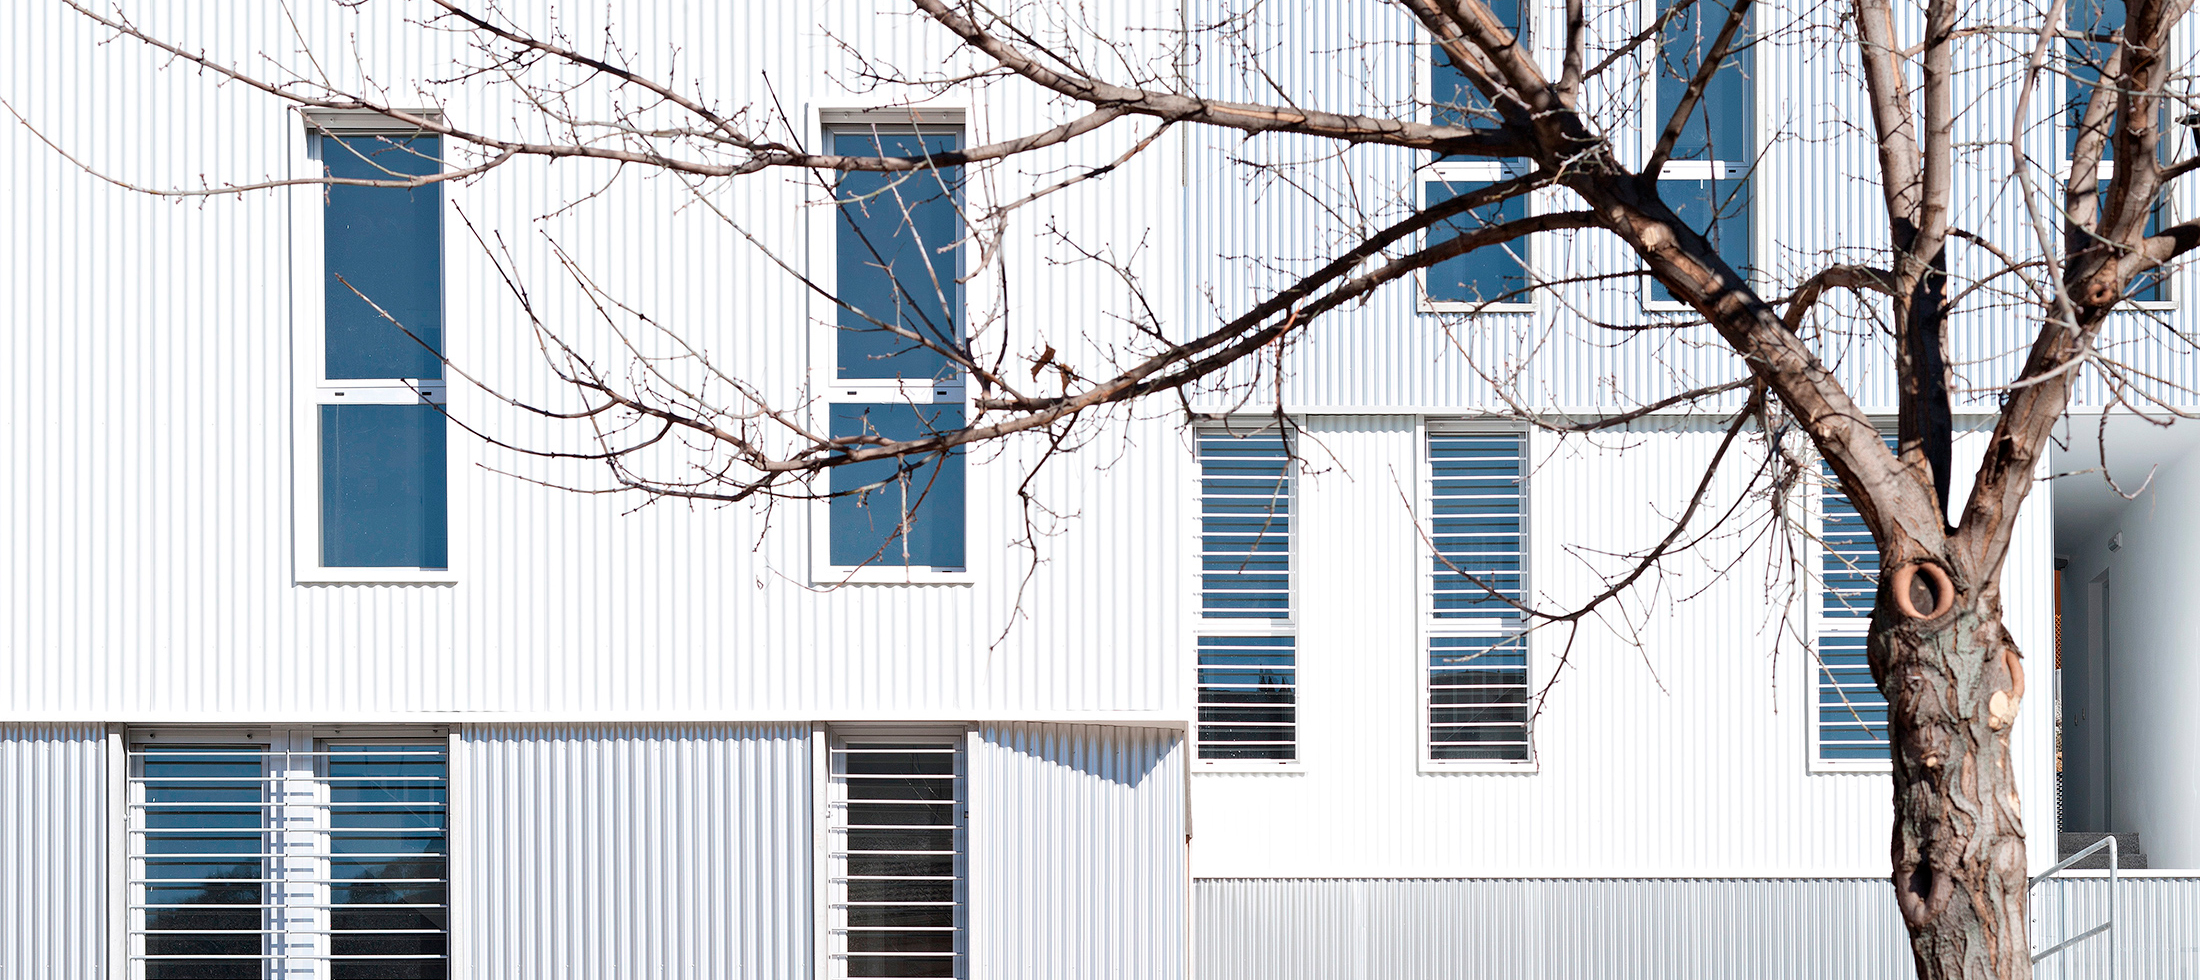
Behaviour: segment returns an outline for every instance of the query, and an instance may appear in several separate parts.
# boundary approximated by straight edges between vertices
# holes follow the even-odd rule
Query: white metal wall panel
[[[1202,980],[1459,980],[1533,977],[1542,980],[1637,980],[1641,978],[1747,977],[1756,980],[1904,980],[1914,976],[1907,940],[1888,882],[1874,879],[1471,879],[1200,879],[1193,884],[1197,911],[1197,971]]]
[[[451,794],[454,818],[454,936],[460,976],[566,978],[695,977],[777,978],[809,975],[813,957],[811,728],[807,725],[608,725],[600,726],[469,726],[456,746]]]
[[[1182,594],[1164,570],[1185,559],[1179,541],[1145,533],[1177,514],[1185,455],[1164,422],[1088,419],[1019,498],[1043,438],[975,455],[970,487],[970,583],[811,588],[807,507],[633,507],[640,501],[568,494],[496,472],[589,487],[605,484],[600,470],[531,459],[452,437],[452,586],[292,585],[292,324],[315,319],[294,306],[288,215],[313,195],[253,194],[180,205],[131,194],[84,174],[11,121],[0,128],[0,173],[17,189],[0,258],[0,357],[38,367],[7,391],[0,454],[0,506],[10,558],[0,573],[0,709],[17,718],[157,721],[502,717],[511,720],[743,717],[1058,717],[1129,711],[1173,719],[1188,712],[1174,628]],[[513,301],[457,214],[511,243],[511,264],[555,327],[583,345],[610,343],[550,247],[558,243],[611,294],[684,334],[789,405],[802,400],[817,304],[760,249],[803,264],[811,234],[800,180],[766,174],[709,186],[713,202],[758,236],[751,246],[671,181],[620,180],[590,163],[523,163],[446,191],[447,338],[459,366],[505,391],[562,404]],[[0,92],[40,130],[93,167],[152,187],[281,176],[300,145],[298,121],[270,101],[211,83],[51,2],[0,9]],[[516,23],[573,38],[617,37],[622,59],[692,80],[722,107],[774,101],[791,114],[891,100],[852,76],[847,50],[926,71],[951,62],[952,39],[896,2],[671,5],[533,1],[498,8]],[[970,319],[1005,325],[1011,373],[1045,346],[1085,374],[1140,302],[1080,247],[1123,261],[1155,310],[1175,310],[1179,159],[1166,141],[1108,178],[1060,191],[1019,215],[1001,254],[1016,291],[986,273],[970,285]],[[313,76],[305,50],[341,84],[367,71],[404,105],[463,54],[450,33],[418,28],[408,5],[257,1],[207,6],[124,0],[135,23],[230,63]],[[1127,122],[1013,166],[973,194],[1021,195],[1079,164],[1106,164],[1148,129]],[[454,382],[450,404],[459,419],[521,446],[575,449],[586,430],[503,410],[487,395]],[[1016,86],[990,86],[968,103],[972,143],[1056,124],[1064,108]],[[1133,38],[1147,59],[1173,64],[1175,39],[1124,24],[1177,24],[1175,6],[1152,0],[1085,11],[1093,27]],[[460,86],[445,107],[453,121],[499,130],[530,114],[490,88]]]
[[[1883,772],[1814,772],[1810,744],[1815,676],[1805,632],[1816,583],[1803,582],[1785,626],[1779,620],[1789,587],[1764,498],[1741,499],[1764,449],[1748,436],[1739,441],[1691,531],[1702,545],[1668,560],[1625,599],[1572,631],[1560,625],[1530,635],[1530,684],[1547,693],[1534,720],[1535,766],[1492,772],[1423,771],[1416,765],[1420,717],[1414,576],[1422,553],[1409,511],[1420,449],[1410,420],[1394,417],[1311,417],[1303,442],[1297,589],[1299,770],[1283,773],[1195,771],[1193,872],[1200,877],[1873,876],[1888,873],[1889,777]],[[1620,552],[1649,547],[1681,510],[1723,434],[1713,421],[1661,421],[1591,438],[1530,434],[1528,588],[1538,606],[1566,610],[1600,591]],[[2048,508],[2039,506],[2023,525],[2004,583],[2010,627],[2039,675],[2046,670],[2051,610]],[[2053,862],[2052,713],[2036,676],[2014,740],[2035,870]],[[1718,800],[1719,819],[1703,820],[1705,800]],[[1966,435],[1962,454],[1976,454],[1984,440]],[[1815,564],[1816,551],[1802,542],[1801,560]]]
[[[2091,980],[2110,977],[2109,960],[2113,951],[2116,978],[2200,979],[2200,879],[2185,872],[2142,872],[2122,875],[2115,889],[2113,924],[2110,932],[2084,941],[2035,965],[2037,980]],[[2034,949],[2044,949],[2110,919],[2109,901],[2110,887],[2104,872],[2081,872],[2043,882],[2033,893]]]
[[[1187,897],[1185,743],[1180,731],[1081,725],[1009,724],[980,726],[971,742],[971,962],[976,980],[1019,978],[1183,977],[1186,964]]]
[[[66,980],[94,980],[105,976],[108,953],[108,830],[120,815],[110,809],[105,729],[96,725],[0,725],[0,977]]]

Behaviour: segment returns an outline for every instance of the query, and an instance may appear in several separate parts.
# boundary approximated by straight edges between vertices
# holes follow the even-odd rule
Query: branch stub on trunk
[[[1954,604],[1956,590],[1946,571],[1937,562],[1919,561],[1903,565],[1895,571],[1890,590],[1898,611],[1911,620],[1929,620],[1938,618],[1948,613]]]

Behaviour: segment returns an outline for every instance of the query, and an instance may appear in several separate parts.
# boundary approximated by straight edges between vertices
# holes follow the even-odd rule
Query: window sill
[[[1419,303],[1418,312],[1425,314],[1519,314],[1536,312],[1537,308],[1534,303],[1497,303],[1483,304],[1424,300]]]
[[[1307,768],[1302,760],[1278,761],[1246,760],[1196,760],[1195,772],[1243,774],[1303,774]]]
[[[968,569],[944,569],[927,566],[829,566],[813,577],[812,585],[827,587],[854,584],[899,584],[974,585],[975,577]]]
[[[1809,771],[1814,774],[1827,774],[1831,775],[1848,774],[1867,775],[1892,773],[1892,761],[1858,762],[1847,762],[1813,759],[1809,766]]]
[[[1431,760],[1424,758],[1418,762],[1418,772],[1422,774],[1471,774],[1532,775],[1540,772],[1540,763],[1535,761],[1517,762],[1452,762]]]
[[[2178,310],[2178,304],[2174,301],[2127,301],[2117,305],[2112,312],[2164,312]]]
[[[1646,298],[1641,301],[1644,312],[1657,313],[1696,313],[1695,309],[1687,304],[1676,301],[1666,300],[1655,300]]]
[[[297,585],[365,585],[388,584],[454,584],[460,579],[454,571],[446,569],[382,568],[311,568],[299,571],[294,578]]]

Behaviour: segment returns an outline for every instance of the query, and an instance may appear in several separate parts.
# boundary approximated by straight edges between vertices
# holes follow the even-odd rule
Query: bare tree
[[[494,4],[431,0],[418,28],[462,35],[469,55],[449,83],[508,86],[537,111],[527,139],[308,74],[272,74],[203,54],[193,41],[139,28],[122,10],[60,0],[123,38],[300,109],[370,110],[444,139],[453,162],[434,175],[304,181],[397,186],[482,178],[522,158],[600,160],[701,185],[766,172],[801,173],[828,192],[861,173],[877,206],[904,209],[897,196],[1127,125],[1140,128],[1125,148],[971,208],[962,242],[980,269],[995,261],[1010,216],[1038,199],[1108,175],[1177,127],[1292,136],[1345,154],[1366,146],[1526,164],[1525,169],[1433,202],[1364,208],[1323,254],[1276,261],[1288,283],[1206,325],[1175,324],[1150,307],[1122,321],[1104,362],[1070,364],[1052,348],[1027,356],[975,328],[958,335],[885,314],[792,275],[867,328],[940,359],[976,385],[969,418],[910,439],[831,435],[800,405],[774,404],[757,381],[723,374],[686,341],[630,371],[567,345],[513,283],[553,369],[585,398],[582,409],[533,409],[587,420],[616,487],[653,496],[723,500],[809,495],[808,476],[865,461],[903,459],[903,474],[946,451],[1032,431],[1059,447],[1078,423],[1112,407],[1279,371],[1280,351],[1322,317],[1462,256],[1555,235],[1609,235],[1639,260],[1639,270],[1566,270],[1520,286],[1543,291],[1581,279],[1647,277],[1693,315],[1609,326],[1616,336],[1706,326],[1733,354],[1738,378],[1708,380],[1619,417],[1748,393],[1726,441],[1746,426],[1804,433],[1874,535],[1883,571],[1868,643],[1873,674],[1891,704],[1896,809],[1893,882],[1921,978],[2029,977],[2024,840],[2008,736],[2026,688],[2022,656],[2003,624],[2000,574],[2051,431],[2082,375],[2101,379],[2115,399],[2170,410],[2161,389],[2096,346],[2112,312],[2200,242],[2200,222],[2162,226],[2157,206],[2200,162],[2172,137],[2192,108],[2169,47],[2188,0],[2131,0],[2120,24],[2094,0],[2057,0],[2008,24],[1976,22],[1953,0],[1863,0],[1777,12],[1797,20],[1769,26],[1752,0],[1668,0],[1646,27],[1622,3],[1567,0],[1556,72],[1483,0],[1385,0],[1413,19],[1464,92],[1427,115],[1419,107],[1311,106],[1261,69],[1264,52],[1242,38],[1243,10],[1174,26],[1182,43],[1160,61],[1050,5],[911,0],[912,20],[951,35],[965,61],[945,67],[862,63],[862,80],[922,99],[962,89],[1018,85],[1064,109],[1060,124],[951,151],[851,154],[805,145],[802,129],[774,104],[723,106],[702,85],[649,75],[610,49],[583,46],[501,15]],[[1676,199],[1660,177],[1710,139],[1713,93],[1768,36],[1820,29],[1868,90],[1869,117],[1847,121],[1876,148],[1882,244],[1865,256],[1813,254],[1792,268],[1746,274],[1716,241],[1722,202]],[[2029,346],[2014,374],[1960,391],[1950,323],[1982,309],[2021,326]],[[1827,362],[1837,348],[1858,359],[1886,350],[1899,386],[1899,429],[1893,450]],[[2006,241],[1957,225],[1963,169],[1996,174],[2023,202],[2029,221]],[[1965,499],[1953,500],[1953,419],[1958,396],[2000,399],[1991,439]],[[1234,57],[1259,99],[1225,100],[1195,90],[1184,68],[1196,42],[1205,58]],[[1616,594],[1686,539],[1687,515],[1589,606]],[[710,457],[666,477],[637,463],[669,437]],[[1981,86],[2017,95],[2012,117],[1988,120],[1966,94]],[[297,182],[274,180],[149,193],[230,195]],[[1117,269],[1134,306],[1142,294],[1130,267],[1095,249],[1084,256]],[[1504,217],[1503,204],[1537,194],[1567,206]],[[575,92],[611,91],[611,116],[584,113]],[[2062,117],[2067,161],[2037,158]],[[901,281],[912,307],[943,283]],[[622,316],[618,299],[587,289],[609,320]],[[1511,386],[1505,365],[1483,365],[1494,386]],[[486,251],[500,253],[494,232],[475,231]],[[1528,609],[1554,622],[1583,612]]]

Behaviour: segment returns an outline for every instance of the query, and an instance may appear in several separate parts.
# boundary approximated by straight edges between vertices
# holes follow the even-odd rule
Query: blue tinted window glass
[[[854,379],[902,379],[926,381],[954,377],[955,369],[947,358],[884,324],[946,348],[959,348],[962,340],[958,249],[962,228],[957,208],[961,167],[898,173],[848,173],[837,183],[836,266],[838,297],[845,306],[838,310],[838,377]],[[833,136],[834,152],[849,155],[918,157],[957,150],[960,137],[948,134],[895,134],[839,133]]]
[[[258,745],[168,745],[144,748],[141,762],[144,791],[141,860],[145,971],[147,978],[260,976],[267,864],[265,779]]]
[[[446,976],[441,958],[448,954],[447,750],[436,744],[348,744],[325,746],[328,789],[329,952],[336,960],[335,977],[399,977],[438,980]]]
[[[1887,702],[1871,676],[1867,653],[1868,639],[1862,635],[1822,636],[1818,645],[1820,664],[1818,681],[1820,758],[1829,761],[1884,761],[1891,757]]]
[[[1699,103],[1683,127],[1671,157],[1677,160],[1719,160],[1745,162],[1752,159],[1750,123],[1751,113],[1749,31],[1746,25],[1731,43],[1728,56],[1712,76]],[[1653,133],[1662,132],[1673,109],[1677,107],[1688,83],[1711,50],[1733,6],[1720,0],[1696,0],[1669,20],[1661,37],[1657,70],[1656,114],[1649,124]],[[1661,17],[1675,5],[1675,0],[1659,0],[1658,9]]]
[[[1433,616],[1439,619],[1512,619],[1521,617],[1522,589],[1524,442],[1518,434],[1432,435],[1428,439],[1431,516],[1430,539],[1436,553],[1431,560]]]
[[[874,565],[962,568],[965,564],[965,513],[964,460],[961,451],[904,459],[879,459],[833,468],[830,479],[830,562],[839,566]],[[831,436],[837,438],[872,435],[891,440],[904,440],[962,427],[964,415],[960,405],[842,404],[832,407]]]
[[[1746,276],[1752,269],[1750,242],[1750,191],[1748,179],[1694,180],[1659,180],[1658,185],[1665,202],[1683,222],[1708,238],[1719,256],[1732,268]],[[1652,279],[1652,297],[1662,301],[1670,301],[1673,297],[1663,284]]]
[[[1199,757],[1205,759],[1291,760],[1295,758],[1295,639],[1290,636],[1203,636],[1198,639],[1198,671]]]
[[[2072,31],[2085,36],[2067,40],[2065,127],[2066,156],[2073,152],[2080,133],[2079,124],[2092,97],[2102,83],[2102,72],[2117,46],[2105,38],[2125,26],[2126,10],[2123,0],[2070,0],[2067,7],[2069,26]],[[2103,144],[2101,159],[2113,159],[2113,147]],[[2115,124],[2115,113],[2103,123],[2111,132]]]
[[[440,238],[440,184],[414,188],[381,188],[335,185],[326,187],[324,213],[326,337],[325,376],[331,379],[441,378],[442,298]],[[322,137],[321,158],[331,178],[392,179],[440,172],[438,138]]]
[[[436,406],[417,405],[323,405],[320,409],[322,563],[328,567],[447,567],[446,423]]]
[[[1467,80],[1440,46],[1432,44],[1428,48],[1431,67],[1431,121],[1434,125],[1491,128],[1500,123],[1490,101]],[[1519,0],[1489,0],[1489,9],[1517,39],[1522,35],[1521,6]]]
[[[1522,237],[1500,246],[1487,246],[1433,265],[1426,274],[1429,299],[1441,302],[1527,302],[1530,297],[1524,292],[1529,284],[1525,261],[1530,240]],[[1528,203],[1524,195],[1477,207],[1435,226],[1428,234],[1429,244],[1438,244],[1445,238],[1525,217]],[[1432,207],[1488,186],[1483,183],[1431,181],[1424,184],[1424,206]]]

